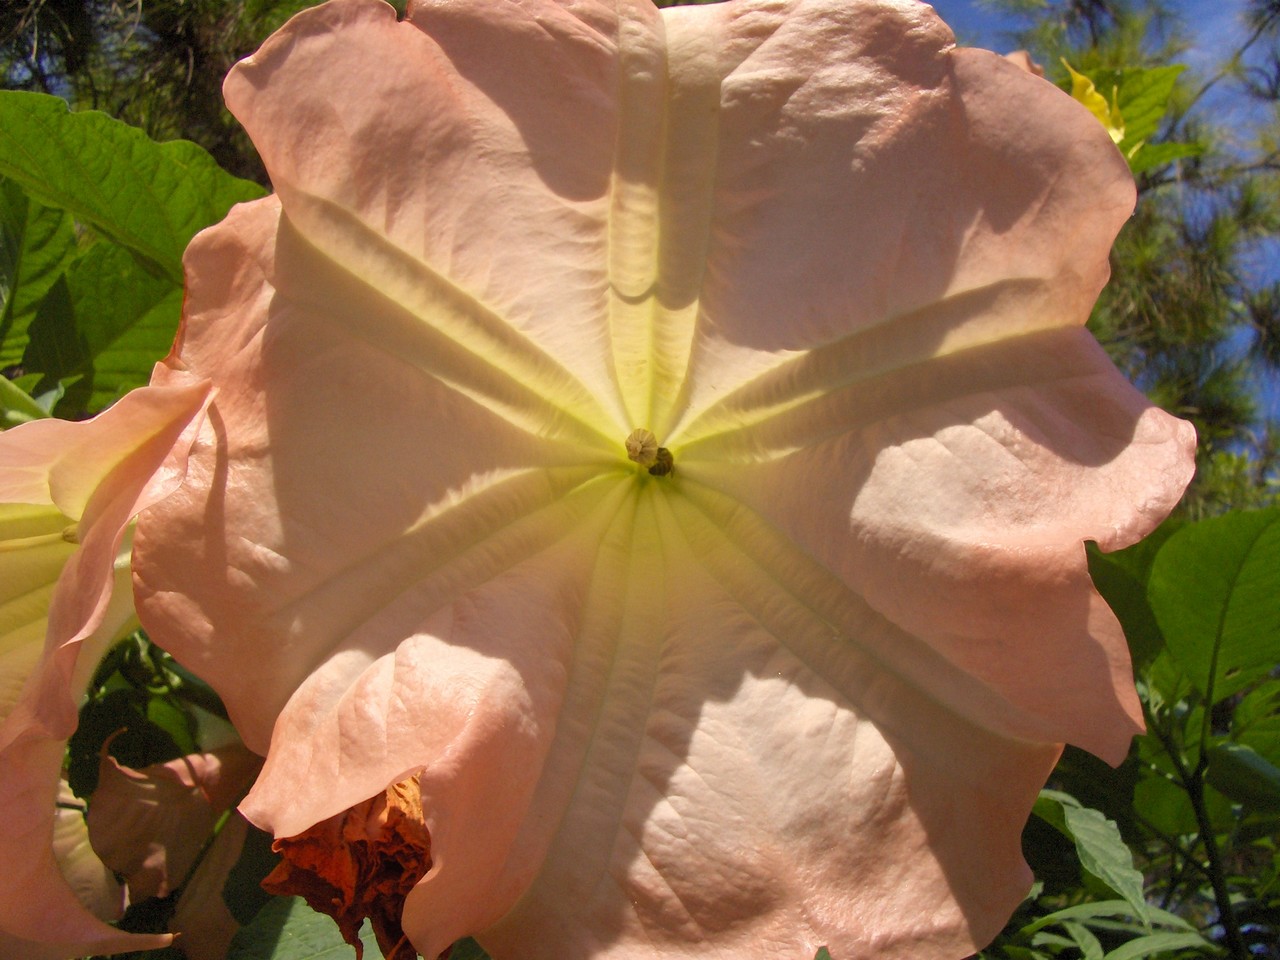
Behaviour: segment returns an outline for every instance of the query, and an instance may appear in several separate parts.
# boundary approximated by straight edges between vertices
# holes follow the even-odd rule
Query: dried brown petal
[[[355,948],[358,960],[363,957],[359,931],[365,918],[369,918],[385,960],[416,960],[418,953],[403,935],[400,921],[405,897],[431,866],[429,831],[424,824],[418,780],[417,775],[388,787],[386,791],[312,827],[297,836],[275,840],[272,848],[283,856],[283,860],[261,884],[271,894],[303,897],[313,909],[331,916],[338,925],[345,940]]]

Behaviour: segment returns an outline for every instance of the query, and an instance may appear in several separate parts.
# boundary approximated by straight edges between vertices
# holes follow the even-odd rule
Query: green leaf
[[[1213,704],[1266,676],[1280,658],[1280,544],[1280,507],[1262,511],[1230,513],[1185,527],[1168,540],[1154,561],[1149,588],[1150,603],[1171,654],[1180,662],[1192,684]]]
[[[65,393],[65,387],[59,384],[54,384],[50,386],[42,386],[41,382],[43,378],[38,374],[26,374],[11,380],[12,384],[27,394],[46,415],[50,417],[54,416],[54,409],[62,399]]]
[[[1149,143],[1150,138],[1158,134],[1161,123],[1167,114],[1178,76],[1186,68],[1182,64],[1152,68],[1127,68],[1120,70],[1097,70],[1093,77],[1097,89],[1109,98],[1112,90],[1116,91],[1117,104],[1124,123],[1124,135],[1118,146],[1127,159],[1133,173],[1137,174],[1163,165],[1183,157],[1201,155],[1204,145],[1193,143]]]
[[[275,898],[260,910],[252,923],[242,928],[233,939],[225,960],[352,960],[353,948],[345,942],[332,918],[314,911],[300,898]],[[367,923],[361,932],[365,960],[379,960],[382,956],[370,927]]]
[[[1125,124],[1125,136],[1120,145],[1121,150],[1125,152],[1135,144],[1148,140],[1157,133],[1160,124],[1168,111],[1169,102],[1175,87],[1178,76],[1185,68],[1184,64],[1151,68],[1129,68],[1121,71],[1118,83],[1118,101]]]
[[[1127,902],[1135,915],[1150,929],[1150,914],[1143,893],[1144,881],[1142,875],[1133,865],[1132,853],[1125,844],[1116,825],[1099,812],[1082,806],[1072,796],[1052,790],[1042,790],[1032,811],[1073,841],[1083,868]]]
[[[10,177],[43,202],[69,211],[79,221],[130,250],[150,271],[182,284],[181,256],[192,236],[201,229],[221,220],[233,204],[263,196],[260,186],[228,175],[202,148],[185,141],[156,144],[140,131],[98,112],[71,113],[60,98],[34,93],[0,91],[0,174]]]
[[[1106,900],[1104,901],[1092,901],[1067,907],[1036,919],[1022,928],[1021,933],[1030,934],[1058,923],[1070,920],[1085,922],[1102,918],[1127,918],[1133,915],[1132,905],[1124,900]],[[1184,918],[1158,908],[1149,906],[1148,911],[1153,925],[1173,928],[1184,931],[1194,930]]]
[[[1186,790],[1177,783],[1159,774],[1152,773],[1139,781],[1134,791],[1133,806],[1154,830],[1170,836],[1190,835],[1199,832],[1199,823]],[[1204,801],[1210,824],[1215,831],[1222,832],[1231,828],[1235,821],[1230,802],[1215,789],[1205,789]]]
[[[1133,155],[1126,154],[1131,171],[1136,174],[1157,168],[1178,159],[1199,156],[1204,152],[1204,144],[1194,143],[1161,142],[1152,144],[1143,144]]]
[[[68,269],[64,289],[55,288],[45,300],[31,328],[31,345],[23,361],[25,369],[43,374],[47,384],[78,375],[86,378],[78,394],[89,412],[96,412],[128,391],[147,382],[153,364],[168,353],[179,322],[183,295],[181,287],[144,271],[122,247],[106,242],[97,242]],[[78,411],[68,409],[70,400],[58,409],[60,414],[74,416]]]
[[[1256,751],[1274,765],[1280,766],[1280,679],[1273,678],[1261,683],[1244,697],[1236,707],[1232,720],[1232,737],[1234,741],[1247,745]]]
[[[1136,960],[1164,952],[1188,949],[1208,950],[1214,953],[1213,945],[1198,933],[1156,932],[1129,942],[1106,954],[1104,960]]]
[[[832,960],[831,956],[827,947],[825,946],[820,947],[815,955],[814,960]]]
[[[1164,647],[1163,637],[1148,602],[1145,582],[1137,578],[1121,561],[1092,549],[1088,554],[1089,571],[1095,585],[1121,623],[1135,669],[1140,669],[1150,664]]]
[[[1249,809],[1267,813],[1280,813],[1280,770],[1247,745],[1236,743],[1225,743],[1210,748],[1207,753],[1206,781],[1225,796]]]
[[[193,737],[194,730],[191,718],[183,708],[167,695],[156,695],[149,699],[146,706],[146,719],[168,735],[184,755],[196,752],[197,747]]]
[[[1165,835],[1178,836],[1195,833],[1198,829],[1195,811],[1185,790],[1179,785],[1162,776],[1152,775],[1141,780],[1135,787],[1133,802],[1135,808],[1153,829]]]
[[[489,956],[475,940],[468,938],[459,941],[454,944],[448,956],[448,960],[492,960]]]
[[[1077,946],[1070,938],[1060,934],[1048,931],[1043,931],[1032,937],[1032,945],[1037,946],[1046,946],[1052,948],[1054,955],[1061,954],[1063,950],[1075,950]]]
[[[5,377],[0,376],[0,429],[6,429],[31,420],[49,417],[49,413],[24,391]]]
[[[222,891],[223,902],[237,923],[242,926],[250,923],[265,906],[277,899],[262,889],[261,882],[275,867],[282,857],[272,850],[273,836],[249,824],[248,832],[239,857],[228,875]]]
[[[1176,515],[1168,518],[1146,537],[1130,547],[1104,554],[1096,548],[1096,545],[1090,544],[1090,552],[1103,556],[1122,567],[1134,578],[1145,585],[1149,580],[1151,568],[1159,551],[1172,535],[1187,525],[1184,519]]]
[[[1103,960],[1104,951],[1097,937],[1082,924],[1074,921],[1065,921],[1063,926],[1070,938],[1080,950],[1082,960]]]
[[[46,206],[33,199],[14,181],[0,177],[0,369],[19,365],[28,342],[27,330],[35,315],[36,307],[75,255],[76,239],[72,220],[64,211]]]
[[[1141,680],[1147,687],[1143,699],[1153,711],[1173,708],[1193,693],[1193,688],[1180,662],[1171,655],[1166,646],[1163,652],[1154,659]]]

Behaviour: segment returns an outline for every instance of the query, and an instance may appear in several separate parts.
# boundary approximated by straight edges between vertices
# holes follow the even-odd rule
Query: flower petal
[[[1121,154],[1090,127],[1091,117],[1061,91],[986,51],[950,48],[950,33],[923,4],[831,1],[776,5],[766,11],[735,3],[669,10],[669,32],[695,34],[699,69],[713,73],[721,89],[714,228],[701,298],[702,321],[692,360],[697,371],[683,416],[666,437],[671,445],[689,443],[883,370],[1040,330],[1082,325],[1108,274],[1109,244],[1134,207],[1135,188]],[[802,52],[816,44],[831,49],[820,67]],[[747,411],[735,389],[756,386]],[[767,389],[750,383],[773,370]]]
[[[0,812],[6,827],[0,841],[0,861],[6,865],[0,880],[0,936],[28,942],[31,955],[47,955],[62,958],[160,948],[170,943],[171,936],[127,934],[107,925],[87,909],[70,886],[54,854],[56,799],[65,746],[60,740],[28,736],[7,745],[0,754]]]
[[[538,955],[529,944],[584,955],[602,944],[663,944],[672,955],[718,948],[738,957],[747,943],[810,950],[819,944],[874,945],[885,956],[957,955],[992,934],[1026,888],[1016,826],[1058,754],[957,717],[938,704],[927,668],[947,670],[947,662],[867,606],[845,583],[732,499],[700,498],[693,478],[639,488],[619,442],[619,470],[551,468],[503,420],[347,334],[300,290],[328,282],[298,252],[274,201],[260,201],[196,241],[183,360],[200,373],[218,371],[220,388],[182,490],[141,518],[136,559],[143,620],[186,662],[214,679],[240,727],[271,735],[268,764],[243,810],[286,837],[421,769],[434,866],[407,904],[405,928],[426,954],[478,931],[501,955]],[[313,389],[339,369],[358,383],[375,378],[402,401],[373,422],[338,393]],[[899,648],[919,652],[911,674],[875,656]],[[909,890],[944,904],[926,918]],[[348,456],[336,470],[322,467],[336,442]],[[507,462],[497,481],[466,482]],[[251,656],[259,668],[248,683],[240,666]],[[416,409],[449,410],[423,420]]]
[[[24,615],[8,620],[29,644],[37,641],[29,625],[42,619],[41,603],[49,603],[40,656],[6,657],[6,665],[27,670],[20,694],[0,725],[0,808],[9,827],[0,835],[0,860],[9,866],[0,877],[0,931],[69,955],[148,949],[168,944],[170,937],[122,934],[86,912],[68,887],[52,852],[56,798],[66,740],[76,727],[78,702],[101,655],[132,617],[127,550],[120,554],[126,526],[137,512],[169,493],[181,478],[181,437],[207,401],[208,383],[185,382],[133,391],[111,408],[88,422],[35,421],[0,434],[0,499],[45,508],[29,511],[6,506],[6,532],[15,532],[15,517],[39,518],[46,544],[34,546],[30,538],[16,541],[24,555],[42,554],[51,547],[49,527],[76,520],[70,539],[79,543],[69,554],[58,547],[42,566],[46,582],[54,558],[65,561],[53,590],[28,593],[40,585],[5,581],[6,600],[20,599],[25,606]]]
[[[607,199],[618,120],[608,36],[609,4],[540,4],[536,21],[513,4],[415,4],[407,22],[398,24],[392,8],[365,0],[339,0],[301,15],[227,77],[227,104],[253,137],[297,229],[326,256],[400,304],[399,326],[428,326],[455,349],[440,357],[417,346],[411,355],[527,424],[528,410],[553,411],[557,435],[590,439],[598,429],[612,436],[623,423],[610,368],[608,331],[599,322],[607,305]],[[386,344],[390,330],[371,321],[368,334]],[[399,163],[409,155],[422,174],[405,176]],[[657,14],[649,9],[650,33]]]
[[[55,858],[77,898],[94,915],[106,921],[118,920],[123,915],[125,906],[125,891],[112,872],[99,858],[91,845],[82,802],[77,800],[65,780],[60,783],[55,819],[53,849]]]
[[[90,799],[87,821],[94,849],[109,867],[126,879],[132,901],[168,896],[193,866],[219,817],[242,797],[260,767],[260,758],[235,743],[209,753],[195,754],[136,770],[121,765],[104,751],[99,766],[98,786]]]
[[[207,399],[207,383],[186,382],[135,390],[89,422],[75,423],[50,419],[23,424],[0,435],[0,502],[52,507],[74,524],[59,536],[80,547],[66,556],[48,611],[48,627],[41,639],[44,649],[38,675],[31,680],[42,688],[30,692],[0,727],[0,746],[11,741],[27,724],[38,722],[49,735],[63,740],[75,729],[78,698],[82,691],[75,672],[92,671],[96,661],[79,664],[79,642],[99,629],[111,603],[114,569],[126,526],[137,512],[171,492],[181,478],[181,466],[161,467]],[[26,587],[6,580],[5,601]],[[48,511],[43,522],[55,526],[59,519]],[[37,548],[30,539],[18,543],[24,550]],[[35,622],[33,609],[26,622]],[[47,532],[40,542],[51,541]]]
[[[232,914],[223,895],[228,878],[240,859],[250,828],[242,816],[234,814],[220,832],[178,901],[170,926],[181,933],[180,946],[188,960],[226,960],[232,940],[240,928],[240,924]]]
[[[969,350],[870,378],[737,435],[681,451],[682,475],[749,508],[854,588],[872,607],[931,648],[912,653],[899,642],[878,654],[959,712],[1012,736],[1043,742],[1073,742],[1118,764],[1141,721],[1124,637],[1089,580],[1082,541],[1095,539],[1105,550],[1127,545],[1149,532],[1176,502],[1193,471],[1194,430],[1161,412],[1121,379],[1096,343],[1082,330],[1051,331]]]
[[[334,269],[281,218],[278,200],[271,198],[237,208],[224,224],[199,236],[187,253],[192,276],[181,363],[219,378],[218,394],[192,453],[187,483],[167,502],[140,517],[135,551],[136,593],[143,622],[180,660],[219,690],[246,745],[265,754],[279,710],[302,681],[348,646],[353,649],[341,668],[353,679],[395,643],[354,641],[351,636],[424,579],[437,598],[490,576],[560,535],[562,524],[600,498],[588,482],[622,466],[620,438],[613,456],[529,434],[448,381],[422,371],[414,358],[370,342],[346,320],[350,309],[391,319],[398,308]],[[376,383],[382,410],[350,403],[350,395]],[[215,572],[204,589],[191,589],[190,576],[198,569]],[[262,665],[248,676],[234,650]],[[222,629],[227,616],[246,623],[241,633]]]

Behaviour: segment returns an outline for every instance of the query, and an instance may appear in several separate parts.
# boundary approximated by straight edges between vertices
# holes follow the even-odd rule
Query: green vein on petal
[[[609,324],[615,375],[632,425],[651,428],[661,439],[674,422],[685,398],[710,234],[720,92],[715,49],[704,35],[667,22],[666,51],[658,38],[625,18],[619,25],[620,129],[609,213]]]
[[[359,318],[348,328],[365,341],[423,369],[532,434],[584,445],[613,445],[620,428],[585,387],[549,355],[481,301],[362,222],[354,213],[316,195],[292,205],[293,219],[305,224],[306,238],[287,216],[281,220],[281,247],[276,256],[316,260],[316,268],[302,273],[324,286],[322,290],[289,290],[290,294],[334,317]],[[311,238],[323,237],[327,249],[321,249]]]
[[[356,558],[319,582],[315,582],[268,616],[290,634],[307,638],[314,657],[340,646],[409,591],[414,592],[420,610],[438,607],[571,535],[583,521],[619,488],[616,475],[601,475],[596,468],[525,471],[429,510],[421,519],[373,552]],[[306,662],[297,666],[298,677],[305,677],[315,665]],[[317,644],[317,635],[328,639]]]
[[[1075,327],[1034,331],[1014,337],[921,356],[885,356],[848,376],[835,378],[822,390],[808,385],[805,378],[839,370],[840,353],[819,355],[811,363],[761,378],[740,399],[740,413],[719,407],[719,426],[690,440],[678,436],[669,442],[677,445],[682,462],[756,463],[774,460],[870,425],[888,416],[900,417],[917,410],[944,405],[975,393],[992,394],[1015,388],[1030,388],[1076,376],[1096,376],[1099,372],[1087,354],[1078,354],[1078,340],[1087,335]],[[1078,368],[1064,373],[1062,357],[1079,355]],[[859,344],[872,356],[881,345],[873,340]]]
[[[837,676],[857,688],[864,684],[867,671],[889,677],[960,716],[1001,736],[1024,735],[1027,719],[971,674],[951,664],[926,643],[885,618],[852,589],[750,509],[733,498],[687,478],[682,481],[682,496],[669,500],[694,554],[734,599],[802,663],[849,695]]]
[[[1009,308],[1023,309],[1043,283],[1033,279],[1011,279],[949,296],[913,312],[891,318],[812,349],[778,359],[778,363],[699,411],[688,411],[669,439],[687,453],[708,443],[709,449],[738,430],[761,428],[840,391],[932,361],[984,348],[999,349],[1003,343],[1056,330],[1067,330],[1049,309],[1037,324]]]
[[[622,798],[628,794],[645,738],[669,622],[666,586],[669,576],[668,549],[659,520],[660,502],[668,495],[662,484],[643,479],[618,485],[625,495],[598,541],[598,561],[584,604],[581,632],[575,645],[572,680],[560,720],[559,749],[554,749],[542,783],[562,786],[544,803],[560,817],[548,855],[533,886],[536,890],[586,904],[596,897],[596,888],[579,888],[582,878],[601,878],[591,882],[608,882],[608,868],[617,862],[615,844],[624,832],[623,807],[601,802],[601,797]]]

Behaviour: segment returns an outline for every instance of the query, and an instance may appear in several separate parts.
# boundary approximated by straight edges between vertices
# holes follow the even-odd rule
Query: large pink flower
[[[128,533],[134,516],[170,493],[182,479],[185,452],[207,398],[208,384],[163,367],[156,375],[163,384],[135,390],[94,419],[80,424],[48,419],[25,424],[0,435],[0,707],[0,884],[0,942],[28,957],[63,957],[154,948],[170,941],[169,936],[134,936],[111,928],[82,904],[54,853],[55,811],[66,741],[77,726],[77,705],[103,652],[134,619],[130,588]]]
[[[1137,540],[1168,512],[1191,475],[1192,429],[1153,408],[1121,378],[1081,326],[1107,274],[1108,247],[1135,202],[1127,167],[1096,120],[1062,92],[990,53],[960,49],[929,7],[909,0],[744,0],[658,12],[642,0],[426,0],[402,22],[379,0],[338,0],[297,17],[227,79],[227,100],[262,152],[279,196],[243,206],[192,244],[181,365],[219,385],[183,489],[140,519],[134,574],[143,623],[222,694],[247,743],[269,757],[243,811],[279,836],[292,836],[418,772],[434,864],[406,901],[403,928],[426,957],[471,933],[497,957],[810,957],[825,942],[836,958],[958,958],[992,936],[1028,887],[1019,829],[1064,740],[1118,762],[1140,721],[1122,634],[1087,577],[1083,540],[1111,549]],[[623,441],[647,429],[675,462],[664,474],[652,450],[633,463]]]

